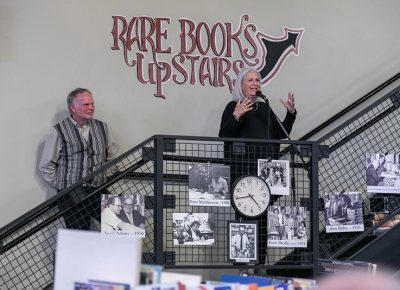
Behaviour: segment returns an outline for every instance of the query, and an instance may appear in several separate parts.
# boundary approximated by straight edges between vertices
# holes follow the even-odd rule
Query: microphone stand
[[[268,106],[268,121],[271,121],[269,120],[271,112],[280,126],[286,137],[289,141],[292,141],[289,134],[285,128],[283,124],[273,111],[269,104],[269,101],[267,97],[260,92],[262,91],[258,91],[257,90],[256,95],[264,100]],[[293,195],[293,205],[295,205],[296,196],[295,187],[295,177],[294,166],[292,166],[292,173],[291,184]],[[294,147],[298,156],[301,160],[303,164],[303,165],[305,169],[305,162],[302,156],[300,149],[294,144],[292,144],[292,147]],[[291,161],[293,165],[294,163],[294,156],[295,155],[291,154]],[[268,138],[269,136],[269,128],[268,129],[267,127],[268,133]],[[271,124],[268,124],[268,128],[270,125]]]

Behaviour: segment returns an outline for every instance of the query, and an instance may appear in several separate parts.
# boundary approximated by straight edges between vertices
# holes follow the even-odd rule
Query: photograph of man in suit
[[[107,200],[107,206],[102,210],[101,215],[101,232],[112,232],[116,230],[121,230],[134,231],[139,229],[128,222],[122,221],[118,216],[121,211],[121,201],[119,197],[115,195],[111,195]]]
[[[349,205],[348,196],[343,195],[345,194],[340,194],[338,200],[338,208],[334,216],[334,218],[338,218],[339,219],[343,218],[347,218],[347,209]]]
[[[131,224],[143,229],[145,228],[145,217],[138,212],[138,211],[134,209],[134,201],[132,197],[128,196],[126,196],[123,202],[122,209],[118,215],[117,216],[123,221]]]
[[[327,217],[332,217],[337,216],[339,206],[338,197],[333,191],[329,197],[329,201],[326,205],[327,211]]]
[[[234,249],[234,258],[242,258],[247,257],[247,256],[249,252],[250,242],[248,238],[247,233],[244,226],[239,226],[239,231],[236,235],[232,237],[232,246]]]

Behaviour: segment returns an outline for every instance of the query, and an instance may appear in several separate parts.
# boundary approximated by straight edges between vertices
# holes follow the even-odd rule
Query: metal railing
[[[0,229],[1,252],[0,259],[0,289],[39,289],[54,279],[54,261],[58,229],[66,227],[66,219],[78,228],[83,228],[97,203],[100,203],[100,194],[105,190],[110,193],[121,195],[139,194],[145,196],[145,227],[146,235],[143,241],[143,251],[142,262],[159,264],[167,268],[257,268],[277,271],[300,271],[305,270],[315,274],[319,244],[318,235],[318,158],[320,150],[315,142],[299,141],[281,141],[265,140],[156,135],[143,142],[71,187],[66,189],[11,223]],[[204,164],[208,166],[225,165],[230,167],[230,184],[243,174],[257,174],[257,158],[271,158],[264,153],[279,146],[293,148],[279,158],[290,163],[290,194],[274,198],[274,206],[281,206],[289,209],[303,207],[306,213],[307,246],[302,248],[288,247],[275,248],[267,246],[268,227],[270,227],[266,214],[254,219],[258,224],[257,264],[240,264],[228,262],[228,247],[229,233],[227,229],[227,222],[239,219],[232,206],[207,206],[189,205],[188,200],[189,181],[188,170],[194,164]],[[174,236],[174,213],[205,214],[213,217],[211,225],[214,242],[212,246],[190,245],[177,245]],[[86,182],[97,175],[105,175],[109,176],[104,184],[96,188],[85,187]],[[232,155],[232,144],[239,140],[244,154],[239,157]],[[99,222],[91,218],[91,230],[99,230]]]

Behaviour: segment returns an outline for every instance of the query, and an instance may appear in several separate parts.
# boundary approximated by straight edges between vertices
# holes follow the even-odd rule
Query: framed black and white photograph
[[[307,226],[307,212],[304,207],[278,206],[270,206],[268,209],[267,241],[268,247],[288,247],[303,248],[307,247],[307,238],[310,234],[310,230]]]
[[[290,170],[289,161],[285,160],[258,159],[258,176],[264,179],[269,186],[271,191],[271,195],[289,195],[290,191]]]
[[[215,219],[213,213],[173,213],[173,240],[175,246],[190,246],[197,245],[202,246],[213,245],[215,242],[214,232],[215,228]]]
[[[221,206],[230,207],[230,167],[225,165],[218,165],[207,163],[197,163],[189,165],[188,171],[189,202],[189,204],[193,206]]]
[[[145,230],[145,196],[136,194],[124,194],[120,196],[122,203],[122,209],[119,215],[117,215],[121,220],[127,222],[140,228]]]
[[[376,193],[400,193],[400,154],[366,153],[366,174],[367,192]]]
[[[144,196],[138,195],[125,195],[103,194],[101,196],[101,232],[105,234],[132,235],[143,238],[145,234],[144,199]]]
[[[245,221],[241,222],[235,221],[228,221],[229,236],[228,241],[228,262],[241,263],[257,262],[257,225],[256,221]]]
[[[362,199],[361,192],[330,192],[324,193],[324,200],[326,232],[328,233],[347,232],[355,232],[364,231],[363,210],[363,203]]]

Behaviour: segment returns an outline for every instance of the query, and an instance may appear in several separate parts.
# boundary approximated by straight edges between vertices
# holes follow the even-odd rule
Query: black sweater
[[[242,116],[239,120],[239,122],[234,118],[233,113],[236,105],[236,101],[230,101],[227,105],[223,113],[220,126],[219,137],[245,138],[266,139],[280,140],[287,137],[276,119],[277,118],[266,103],[262,102],[258,102],[258,110],[253,111],[249,111]],[[296,113],[290,113],[288,112],[283,122],[283,125],[288,133],[290,133],[294,122],[296,118]],[[257,106],[254,105],[255,109]]]

